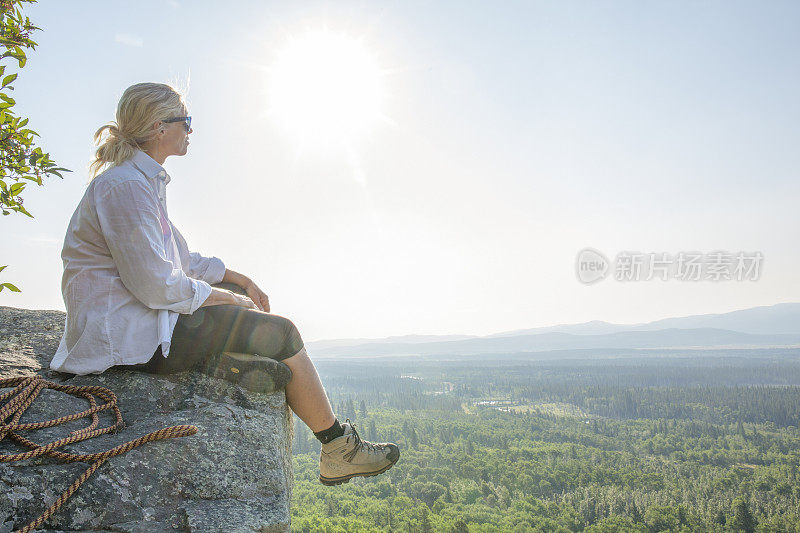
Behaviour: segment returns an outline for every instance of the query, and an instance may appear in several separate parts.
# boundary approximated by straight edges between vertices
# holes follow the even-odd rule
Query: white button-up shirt
[[[50,369],[77,374],[99,373],[114,365],[143,363],[149,360],[160,345],[165,358],[169,354],[170,342],[179,313],[190,314],[199,308],[211,293],[210,284],[221,282],[226,268],[220,259],[189,252],[186,241],[167,217],[166,186],[170,179],[163,167],[143,151],[137,150],[132,159],[106,170],[90,182],[68,225],[62,252],[63,265],[62,293],[67,313],[64,334],[50,365]]]

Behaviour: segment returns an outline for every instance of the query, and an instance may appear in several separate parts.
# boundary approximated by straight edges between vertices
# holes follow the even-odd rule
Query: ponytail
[[[114,166],[118,165],[132,157],[137,149],[141,149],[140,145],[134,140],[126,136],[113,124],[106,124],[97,130],[94,136],[94,143],[99,144],[99,148],[96,150],[95,159],[90,166],[91,177],[95,177],[99,172],[101,168],[110,163]],[[108,134],[103,138],[103,132],[108,130]]]

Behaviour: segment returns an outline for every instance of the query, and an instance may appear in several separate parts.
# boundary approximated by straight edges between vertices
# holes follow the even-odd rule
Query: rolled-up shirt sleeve
[[[99,224],[123,284],[138,300],[151,309],[165,309],[189,315],[199,308],[212,292],[208,282],[192,278],[166,257],[157,201],[147,183],[137,180],[126,180],[99,194],[96,200],[96,208]]]
[[[220,283],[223,279],[226,271],[226,267],[222,260],[216,257],[206,257],[197,252],[190,252],[186,240],[174,224],[171,224],[181,259],[181,261],[188,276],[204,281],[210,284],[215,284]]]

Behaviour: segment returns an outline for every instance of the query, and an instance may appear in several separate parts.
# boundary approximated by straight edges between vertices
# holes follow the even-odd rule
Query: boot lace
[[[349,418],[344,421],[350,425],[352,433],[348,436],[347,441],[348,443],[351,437],[352,437],[354,441],[354,448],[342,456],[345,461],[351,462],[360,449],[368,454],[375,453],[386,447],[385,446],[373,444],[367,441],[362,441],[356,430],[355,425],[351,423]]]

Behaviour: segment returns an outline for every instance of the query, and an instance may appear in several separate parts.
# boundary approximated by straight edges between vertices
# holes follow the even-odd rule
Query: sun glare
[[[293,38],[277,53],[275,62],[268,70],[269,112],[302,146],[338,143],[350,143],[365,135],[381,116],[384,96],[383,74],[374,56],[364,46],[361,41],[343,34],[325,30],[310,32]]]

